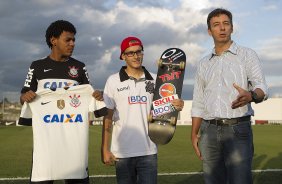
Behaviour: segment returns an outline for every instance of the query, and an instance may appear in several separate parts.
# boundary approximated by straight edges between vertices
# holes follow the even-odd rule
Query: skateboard
[[[176,127],[178,115],[178,111],[172,106],[170,102],[175,99],[181,98],[182,89],[186,63],[186,57],[185,53],[181,50],[177,48],[169,48],[163,52],[158,62],[158,69],[155,87],[151,109],[150,113],[148,116],[148,133],[150,138],[154,143],[163,145],[168,143],[172,138],[174,134]]]

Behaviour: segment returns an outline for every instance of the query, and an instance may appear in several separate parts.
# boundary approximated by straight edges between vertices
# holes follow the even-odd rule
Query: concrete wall
[[[259,104],[252,104],[252,106],[255,112],[255,116],[252,118],[255,120],[282,120],[282,99],[280,98],[271,98]]]

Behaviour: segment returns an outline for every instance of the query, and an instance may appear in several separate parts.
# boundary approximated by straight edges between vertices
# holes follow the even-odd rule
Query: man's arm
[[[202,160],[201,154],[198,146],[199,139],[201,135],[199,133],[200,125],[201,127],[202,118],[198,117],[192,117],[192,122],[191,137],[192,145],[196,154],[198,157],[198,158]]]
[[[266,95],[262,89],[258,88],[253,91],[257,97],[256,96],[257,100],[256,98],[257,101],[254,102],[259,103],[263,101],[264,99],[265,101],[265,97]]]
[[[114,111],[112,109],[108,109],[108,112],[106,116],[104,116],[103,120],[102,137],[101,154],[102,162],[107,165],[113,165],[116,160],[117,162],[117,160],[113,154],[111,153],[110,148],[111,139],[112,131],[112,119]]]
[[[252,96],[252,92],[245,90],[239,86],[235,84],[233,84],[234,88],[238,91],[238,94],[237,99],[234,100],[231,105],[232,107],[232,109],[234,109],[245,106],[246,105],[254,100]],[[257,103],[259,103],[263,101],[265,97],[266,93],[265,95],[264,91],[259,88],[256,88],[253,92],[256,97],[254,98],[256,98],[254,102]]]
[[[36,93],[31,90],[27,91],[26,93],[22,93],[20,97],[20,101],[23,106],[24,102],[31,102],[36,97]]]
[[[36,91],[37,91],[38,83],[35,73],[36,73],[35,71],[37,67],[36,67],[34,62],[33,61],[28,71],[26,79],[24,83],[24,85],[21,91],[20,102],[23,106],[24,102],[29,102],[33,101],[36,96],[35,90]]]
[[[103,101],[104,100],[103,97],[103,91],[95,90],[92,95],[95,99],[99,101]]]

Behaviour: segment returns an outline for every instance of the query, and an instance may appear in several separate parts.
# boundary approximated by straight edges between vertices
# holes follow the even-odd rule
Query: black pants
[[[65,184],[89,184],[89,177],[88,177],[84,179],[67,179],[65,180]],[[32,184],[53,184],[54,181],[53,180],[49,180],[47,181],[31,182],[29,183]]]

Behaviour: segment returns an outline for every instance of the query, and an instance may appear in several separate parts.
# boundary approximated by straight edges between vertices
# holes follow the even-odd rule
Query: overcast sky
[[[120,50],[119,46],[122,39],[128,36],[137,36],[143,41],[145,53],[143,65],[149,70],[153,72],[157,71],[156,61],[164,50],[171,47],[178,47],[185,51],[187,58],[187,64],[185,76],[185,84],[183,88],[183,99],[191,99],[192,95],[196,63],[213,48],[212,38],[208,36],[206,22],[207,15],[213,8],[222,7],[228,9],[233,13],[234,29],[232,39],[239,44],[254,49],[258,54],[262,62],[267,81],[270,88],[270,97],[282,96],[282,19],[282,2],[278,0],[248,0],[242,1],[226,0],[127,0],[26,0],[0,0],[0,59],[1,63],[0,72],[0,94],[10,95],[21,90],[29,67],[32,61],[47,56],[50,52],[45,41],[45,32],[50,23],[59,19],[64,19],[73,23],[77,27],[76,46],[73,56],[86,64],[91,81],[95,88],[103,89],[107,78],[110,74],[118,72],[123,63],[119,58]]]

